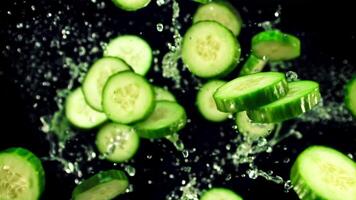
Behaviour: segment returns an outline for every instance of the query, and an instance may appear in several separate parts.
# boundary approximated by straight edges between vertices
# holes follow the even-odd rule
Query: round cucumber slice
[[[81,184],[77,185],[72,194],[73,200],[109,200],[121,194],[125,193],[126,190],[129,184],[128,179],[124,172],[119,170],[109,170],[107,171],[103,171],[97,174],[82,182]]]
[[[216,106],[216,104],[213,97],[214,92],[220,87],[226,83],[225,81],[217,80],[211,80],[203,85],[200,89],[197,95],[196,102],[198,109],[204,118],[210,121],[216,122],[220,122],[226,120],[228,117],[229,113],[225,113],[218,110]]]
[[[254,139],[260,138],[261,137],[265,137],[269,135],[272,131],[274,129],[275,125],[271,123],[255,123],[251,121],[247,115],[246,111],[241,111],[243,112],[238,112],[236,115],[236,124],[239,131],[240,132],[247,137]]]
[[[112,0],[115,5],[123,10],[128,11],[135,11],[142,8],[146,7],[150,2],[152,0]]]
[[[248,110],[248,114],[249,118],[255,122],[264,123],[271,123],[278,122],[294,118],[310,110],[321,101],[321,95],[319,91],[319,84],[313,81],[307,81],[298,81],[287,84],[289,89],[287,95],[274,102],[252,110]]]
[[[45,179],[44,171],[40,160],[34,154],[27,150],[22,148],[11,148],[0,152],[0,200],[36,200],[40,198],[40,196],[44,189]]]
[[[176,99],[174,95],[168,90],[161,87],[155,86],[153,87],[154,89],[156,101],[171,101],[176,102]]]
[[[251,109],[259,107],[275,101],[280,98],[286,95],[288,90],[287,82],[283,73],[275,72],[261,72],[250,75],[239,77],[229,82],[222,86],[214,93],[214,97],[217,107],[220,111],[225,112],[233,113]]]
[[[300,41],[297,37],[284,33],[283,33],[278,30],[269,30],[260,33],[254,36],[252,40],[252,50],[253,54],[262,59],[267,59],[271,61],[279,61],[290,60],[300,56]]]
[[[220,77],[228,74],[236,67],[239,61],[241,51],[239,43],[234,35],[226,28],[217,22],[211,21],[203,21],[197,23],[190,27],[184,36],[182,46],[182,59],[190,71],[197,76],[204,78]]]
[[[147,118],[143,121],[137,123],[133,126],[136,128],[138,135],[144,138],[152,139],[157,138],[162,138],[169,135],[176,133],[184,127],[186,123],[187,119],[186,113],[183,107],[177,103],[168,101],[158,101],[152,114]]]
[[[85,100],[85,98],[81,88],[77,88],[71,93],[68,96],[65,103],[65,114],[68,119],[70,123],[79,128],[86,129],[94,128],[95,127],[101,124],[107,120],[107,118],[105,114],[97,111],[90,107]]]
[[[250,55],[242,67],[240,72],[240,76],[257,73],[257,72],[261,72],[265,66],[267,62],[267,60],[261,59],[257,57],[252,54],[253,55]]]
[[[301,200],[316,200],[320,199],[341,200],[356,200],[356,164],[350,158],[338,151],[328,147],[320,146],[311,146],[304,150],[297,158],[292,168],[290,177],[295,191]]]
[[[141,75],[145,75],[149,70],[151,66],[152,60],[152,50],[148,43],[140,37],[135,35],[123,35],[117,37],[109,42],[103,54],[106,56],[118,57],[124,60],[127,64],[131,66],[135,72]]]
[[[118,58],[112,57],[106,57],[98,60],[92,65],[87,74],[84,80],[82,87],[85,98],[88,104],[93,108],[98,111],[103,111],[102,104],[102,94],[103,88],[106,82],[110,76],[118,72],[132,69],[122,60]]]
[[[111,76],[104,87],[103,94],[103,108],[108,118],[115,122],[119,123],[126,124],[132,123],[143,119],[150,115],[154,108],[155,102],[155,98],[153,89],[146,79],[139,75],[129,71],[123,71]]]
[[[202,21],[214,21],[218,22],[227,28],[231,31],[232,31],[235,36],[239,35],[242,25],[242,20],[237,10],[227,1],[221,0],[217,0],[219,1],[213,1],[209,3],[200,6],[197,10],[193,17],[193,23],[196,23]]]
[[[202,198],[201,196],[200,200],[236,200],[242,200],[244,199],[231,190],[224,188],[213,188],[203,193]]]
[[[346,92],[345,99],[345,104],[346,106],[350,111],[353,115],[355,118],[356,116],[356,76],[354,76],[348,83],[346,86],[346,89],[345,94]]]
[[[97,135],[96,140],[96,145],[100,153],[108,160],[114,162],[124,162],[130,159],[134,156],[137,151],[139,147],[139,137],[136,132],[132,127],[125,125],[113,123],[108,123],[100,129]]]

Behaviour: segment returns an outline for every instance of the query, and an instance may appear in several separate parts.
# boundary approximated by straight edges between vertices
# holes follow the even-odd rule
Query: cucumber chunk
[[[94,128],[95,127],[101,124],[107,120],[107,118],[105,114],[97,111],[90,107],[85,100],[85,98],[81,88],[77,88],[71,93],[68,96],[65,103],[65,114],[68,119],[70,123],[79,128],[86,129]]]
[[[240,132],[244,135],[252,139],[256,139],[261,137],[265,137],[269,135],[272,131],[274,129],[275,125],[271,123],[254,123],[247,115],[246,111],[241,111],[243,112],[238,112],[236,115],[236,124],[239,131]]]
[[[286,95],[288,90],[287,82],[283,73],[275,72],[262,72],[254,74],[239,77],[227,83],[219,88],[214,94],[214,98],[218,109],[223,112],[228,112],[233,113],[251,109],[256,108],[262,106],[277,100],[282,97]]]
[[[108,56],[117,57],[123,59],[128,65],[132,67],[135,72],[141,75],[145,75],[149,70],[151,66],[153,54],[152,56],[152,50],[148,43],[140,37],[135,35],[121,35],[111,40],[108,44],[104,52],[104,56]]]
[[[203,193],[202,198],[201,196],[200,200],[242,200],[244,199],[231,190],[224,188],[213,188]]]
[[[356,76],[354,76],[348,83],[346,86],[345,94],[346,92],[345,99],[345,104],[346,106],[353,115],[355,118],[356,116]]]
[[[150,115],[154,108],[155,100],[154,92],[152,86],[148,83],[146,79],[139,75],[129,71],[123,71],[111,76],[104,87],[103,94],[103,108],[108,118],[115,122],[119,123],[126,124],[132,123],[143,119]]]
[[[278,122],[294,118],[310,110],[321,101],[321,95],[319,89],[319,84],[313,81],[298,81],[287,84],[289,89],[287,95],[274,102],[252,110],[248,110],[248,115],[253,122],[266,123],[271,123]]]
[[[252,54],[253,55],[250,55],[242,67],[240,72],[240,76],[257,73],[257,72],[261,72],[265,66],[267,62],[267,60],[261,59],[257,57]]]
[[[182,46],[182,59],[190,71],[197,76],[204,78],[220,77],[228,74],[236,67],[239,61],[241,51],[239,43],[234,35],[226,28],[217,22],[211,21],[203,21],[197,23],[190,27],[184,36]]]
[[[168,90],[164,88],[156,86],[154,86],[154,89],[156,101],[171,101],[176,102],[176,99],[174,95]]]
[[[297,158],[292,168],[290,177],[295,191],[301,200],[317,200],[321,199],[340,200],[356,200],[356,164],[350,158],[338,151],[328,147],[320,146],[311,146],[304,150]]]
[[[40,160],[34,154],[27,150],[23,148],[11,148],[0,152],[0,200],[38,200],[40,196],[44,189],[45,179],[44,171]]]
[[[108,123],[100,129],[97,135],[96,140],[96,145],[100,153],[108,160],[114,162],[124,162],[130,159],[134,156],[137,151],[139,147],[139,137],[136,132],[132,127],[125,125],[113,123]]]
[[[73,200],[109,200],[121,194],[125,193],[126,190],[129,184],[128,179],[124,172],[119,170],[109,170],[107,171],[103,171],[97,174],[82,182],[81,184],[77,185],[72,194]]]
[[[152,0],[112,0],[115,5],[123,10],[128,11],[135,11],[142,8],[146,7],[150,2]]]

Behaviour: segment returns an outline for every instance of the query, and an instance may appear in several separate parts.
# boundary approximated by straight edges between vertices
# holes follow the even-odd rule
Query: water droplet
[[[158,32],[162,32],[164,28],[163,24],[162,23],[158,23],[156,26],[156,28]]]
[[[286,77],[289,82],[297,81],[298,80],[298,76],[296,72],[290,71],[289,70],[286,74]]]
[[[182,153],[184,158],[188,158],[189,154],[188,150],[183,150]]]
[[[133,167],[129,165],[127,165],[126,167],[125,165],[125,170],[129,176],[135,176],[136,172],[136,169]]]

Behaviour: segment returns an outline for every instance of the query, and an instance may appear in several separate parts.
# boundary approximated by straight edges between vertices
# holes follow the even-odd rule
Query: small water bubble
[[[293,186],[290,180],[289,180],[285,182],[284,185],[284,190],[287,194],[290,190],[291,188],[292,190]]]
[[[147,182],[150,186],[153,182],[152,180],[148,180]]]
[[[248,171],[247,169],[247,174],[249,178],[254,179],[256,179],[258,177],[258,173],[256,169],[249,169]]]
[[[31,5],[31,10],[34,11],[36,10],[36,7],[33,5]]]
[[[23,23],[19,23],[15,26],[19,29],[23,28]]]
[[[136,169],[133,167],[129,165],[127,165],[126,167],[125,165],[125,170],[129,176],[135,176],[136,172]]]
[[[148,158],[146,159],[152,159],[152,155],[150,154],[149,153],[146,157]]]
[[[298,76],[296,72],[290,71],[289,70],[286,74],[286,77],[289,82],[297,81],[298,80]]]
[[[164,28],[164,25],[162,23],[158,23],[156,26],[156,28],[158,32],[162,32]]]
[[[183,150],[182,153],[184,158],[188,158],[189,154],[188,150]]]

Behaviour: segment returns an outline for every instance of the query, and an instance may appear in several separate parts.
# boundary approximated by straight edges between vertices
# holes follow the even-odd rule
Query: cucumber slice
[[[128,71],[123,71],[111,76],[104,87],[103,94],[103,109],[106,114],[108,118],[115,122],[119,123],[126,124],[132,123],[147,117],[152,112],[154,108],[155,98],[153,89],[149,83],[141,76],[132,72]]]
[[[125,193],[126,190],[129,184],[128,179],[124,172],[119,170],[109,170],[107,171],[103,171],[97,174],[82,182],[81,184],[77,185],[72,194],[73,200],[109,200],[121,194]]]
[[[250,55],[242,67],[240,72],[240,76],[257,73],[257,72],[261,72],[265,66],[267,62],[267,60],[261,59],[257,57],[252,54],[253,55]]]
[[[138,149],[139,145],[139,137],[136,132],[133,128],[125,125],[113,123],[108,123],[100,129],[97,135],[96,140],[96,145],[100,153],[108,160],[114,162],[124,162],[130,159],[134,156]]]
[[[242,200],[244,199],[231,190],[224,188],[213,188],[203,193],[202,198],[201,196],[200,200]]]
[[[220,122],[226,120],[228,117],[229,113],[224,113],[218,110],[216,106],[216,104],[213,97],[214,92],[220,87],[226,83],[225,81],[217,80],[211,80],[203,85],[200,89],[197,95],[196,102],[198,109],[204,118],[210,121],[216,122]]]
[[[232,31],[235,36],[239,35],[242,25],[242,20],[237,10],[227,1],[221,0],[217,0],[219,1],[214,1],[200,6],[197,10],[193,17],[193,23],[196,23],[202,21],[214,21],[218,22],[227,28],[231,31]]]
[[[68,96],[65,103],[65,114],[68,119],[70,123],[79,128],[86,129],[94,128],[95,127],[101,124],[107,120],[107,118],[105,114],[97,111],[92,108],[86,103],[84,95],[81,88],[77,88],[70,94]]]
[[[214,1],[212,0],[193,0],[193,1],[204,4],[207,3]]]
[[[162,138],[169,135],[176,133],[184,127],[186,123],[187,119],[186,113],[183,107],[177,103],[168,101],[158,101],[152,114],[147,118],[143,121],[137,123],[133,126],[136,128],[137,132],[141,137],[149,139],[154,138]]]
[[[255,122],[264,123],[271,123],[278,122],[294,118],[310,110],[321,101],[321,95],[319,91],[319,84],[313,81],[296,81],[288,84],[289,89],[287,95],[280,99],[271,103],[247,112],[250,119]]]
[[[345,104],[346,106],[350,111],[353,115],[355,118],[356,116],[356,76],[354,76],[348,83],[346,86],[346,89],[345,94],[346,92],[345,99]]]
[[[34,154],[27,150],[22,148],[11,148],[0,152],[0,200],[35,200],[39,199],[41,194],[43,191],[45,182],[44,171],[40,160]]]
[[[211,21],[203,21],[197,23],[190,27],[184,36],[182,47],[182,59],[190,71],[197,76],[204,78],[220,77],[228,74],[236,67],[239,61],[241,51],[239,43],[234,35],[226,28],[217,22]]]
[[[106,57],[98,60],[92,65],[86,76],[82,86],[83,92],[86,100],[89,105],[93,108],[98,111],[103,111],[102,104],[102,93],[104,85],[110,76],[118,72],[132,69],[124,62],[124,61],[118,58],[112,57]]]
[[[256,108],[261,106],[272,102],[286,95],[288,90],[287,82],[283,73],[275,72],[261,72],[255,74],[239,77],[227,83],[218,89],[214,94],[214,98],[218,109],[223,112],[228,112],[233,113],[251,109]]]
[[[127,64],[131,66],[135,72],[141,75],[145,75],[149,70],[151,66],[152,60],[152,50],[148,43],[140,37],[133,35],[123,35],[117,37],[109,42],[104,52],[104,56],[109,56],[118,57],[124,60]]]
[[[115,5],[123,10],[128,11],[135,11],[142,8],[146,7],[150,2],[152,0],[112,0]]]
[[[252,50],[253,54],[262,59],[267,59],[271,61],[281,61],[293,59],[300,55],[300,41],[297,37],[284,33],[283,33],[278,30],[269,30],[260,33],[254,36],[252,40]]]
[[[153,87],[154,89],[156,101],[161,101],[165,100],[166,101],[171,101],[176,102],[176,98],[175,97],[171,92],[166,89],[165,89],[161,87],[155,86]]]
[[[236,115],[236,124],[239,131],[240,132],[244,135],[250,138],[255,139],[268,136],[272,131],[274,129],[275,125],[271,123],[255,123],[251,121],[247,115],[246,111],[242,111],[244,112],[238,112]]]
[[[356,200],[356,164],[350,158],[338,151],[328,147],[320,146],[311,146],[302,152],[297,158],[292,168],[290,178],[296,192],[301,200],[317,200],[321,199],[340,200]]]

